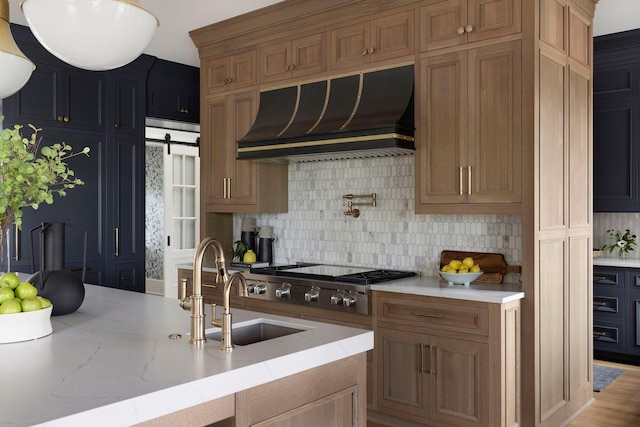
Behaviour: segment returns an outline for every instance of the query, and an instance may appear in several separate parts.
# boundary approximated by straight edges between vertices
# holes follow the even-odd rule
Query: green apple
[[[0,304],[4,303],[4,302],[9,300],[13,300],[15,296],[14,291],[9,287],[0,287]]]
[[[41,296],[37,295],[36,297],[41,303],[43,309],[50,307],[52,305],[50,300]]]
[[[19,298],[23,299],[31,298],[35,298],[37,295],[37,288],[30,283],[26,282],[21,282],[15,290],[15,295]]]
[[[19,285],[20,281],[20,280],[17,274],[11,272],[7,272],[1,275],[0,278],[0,286],[6,286],[12,288],[10,289],[14,289]]]
[[[17,302],[14,300],[8,300],[0,304],[0,314],[11,314],[20,313],[22,309],[21,304]]]
[[[36,297],[32,298],[27,298],[23,300],[21,304],[22,310],[23,312],[27,312],[40,310],[43,308],[41,303]]]

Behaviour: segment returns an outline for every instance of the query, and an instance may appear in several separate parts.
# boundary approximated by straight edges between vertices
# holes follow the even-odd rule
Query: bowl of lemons
[[[443,266],[439,273],[443,279],[447,281],[451,285],[460,285],[469,286],[474,281],[478,279],[483,273],[480,267],[471,257],[468,257],[463,260],[451,260],[448,265]]]

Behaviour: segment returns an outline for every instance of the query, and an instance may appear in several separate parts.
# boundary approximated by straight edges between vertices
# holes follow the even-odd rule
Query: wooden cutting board
[[[475,263],[479,265],[484,274],[476,280],[482,282],[501,283],[505,274],[510,273],[521,273],[521,266],[511,266],[507,265],[504,255],[499,253],[492,253],[470,252],[445,250],[441,252],[440,269],[452,260],[456,259],[462,261],[465,257],[470,257],[474,259]]]

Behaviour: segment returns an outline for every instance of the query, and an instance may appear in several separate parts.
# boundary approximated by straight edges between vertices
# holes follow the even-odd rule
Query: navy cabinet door
[[[110,181],[112,204],[110,211],[108,247],[107,262],[112,268],[108,281],[111,286],[137,291],[144,292],[144,203],[144,141],[136,137],[123,137],[115,136],[109,151],[112,155]],[[131,266],[137,264],[137,269]]]
[[[71,133],[46,129],[39,134],[43,139],[41,144],[48,145],[61,142],[65,142],[72,146],[75,152],[86,146],[90,148],[89,156],[77,156],[68,160],[69,167],[75,172],[76,176],[84,181],[84,185],[68,190],[65,197],[54,196],[53,205],[41,204],[37,211],[29,207],[24,208],[22,231],[17,233],[14,227],[9,240],[11,271],[34,272],[40,269],[40,250],[38,229],[33,234],[33,255],[32,259],[31,230],[39,226],[44,222],[63,222],[77,226],[87,231],[87,283],[104,284],[105,279],[104,268],[104,251],[103,247],[105,227],[105,217],[101,212],[106,202],[105,159],[104,137],[96,134]],[[83,259],[84,233],[67,226],[65,236],[66,245],[65,258],[65,268],[81,273]],[[32,261],[35,267],[32,271]]]

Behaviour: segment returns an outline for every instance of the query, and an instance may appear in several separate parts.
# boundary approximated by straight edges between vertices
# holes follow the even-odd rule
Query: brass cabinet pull
[[[608,304],[605,302],[598,302],[594,301],[593,304],[595,306],[605,306]]]
[[[472,25],[468,25],[465,27],[465,31],[468,33],[472,32],[474,28],[473,27]]]
[[[371,47],[368,49],[368,53],[371,54],[375,53],[376,52],[375,47]]]
[[[231,198],[231,177],[227,178],[227,191],[226,189],[227,198]]]
[[[464,195],[463,190],[463,167],[460,167],[459,170],[459,193],[460,195]]]
[[[595,336],[601,337],[606,336],[606,332],[594,331],[593,334]]]
[[[464,34],[465,32],[465,28],[461,26],[457,28],[457,34],[460,35]]]
[[[362,53],[362,56],[364,56],[368,54],[368,49],[365,47]]]
[[[593,280],[606,280],[607,278],[608,277],[602,276],[593,276]]]
[[[472,167],[470,166],[468,166],[468,190],[467,194],[470,195],[472,194]]]
[[[422,317],[433,318],[438,318],[438,319],[443,317],[442,315],[436,314],[427,313],[413,312],[412,314],[416,316]]]
[[[432,350],[434,346],[427,344],[419,343],[420,355],[420,373],[426,374],[430,374],[430,375],[435,373],[432,366]],[[429,359],[426,365],[428,365],[428,370],[425,366],[425,353],[427,353],[424,349],[428,350]]]
[[[115,233],[115,256],[118,257],[119,255],[119,227],[116,227],[114,231]]]
[[[15,248],[13,259],[16,261],[20,260],[19,259],[19,231],[18,226],[14,224],[14,250]]]

